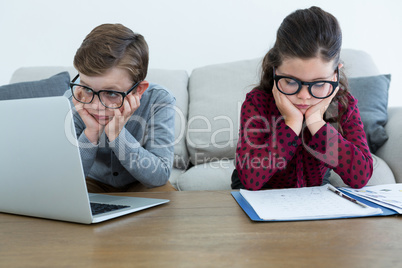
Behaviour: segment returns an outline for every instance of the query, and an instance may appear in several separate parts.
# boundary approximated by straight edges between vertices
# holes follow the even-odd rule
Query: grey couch
[[[240,109],[246,95],[258,81],[261,58],[207,66],[194,69],[190,76],[183,70],[150,69],[146,80],[164,85],[174,94],[177,100],[176,111],[176,124],[175,159],[170,181],[179,190],[215,190],[230,189],[231,175],[234,168],[234,162],[235,150],[238,138],[239,120]],[[375,152],[374,161],[374,173],[369,184],[381,184],[402,182],[402,166],[399,162],[402,158],[402,145],[400,141],[402,133],[402,107],[387,108],[387,100],[383,101],[383,113],[388,113],[388,122],[382,120],[388,140]],[[349,77],[367,77],[379,75],[379,71],[368,54],[360,50],[343,49],[341,57],[345,64],[346,70]],[[16,83],[44,79],[61,72],[67,71],[71,78],[77,74],[73,67],[24,67],[15,71],[9,83]],[[342,186],[343,182],[333,171],[329,181],[336,186]],[[374,92],[380,92],[375,87],[377,83],[370,83],[373,87]],[[387,88],[382,90],[386,99],[388,94]],[[365,108],[363,103],[359,100],[359,109]],[[369,111],[373,106],[367,105]],[[368,93],[362,92],[364,97]]]

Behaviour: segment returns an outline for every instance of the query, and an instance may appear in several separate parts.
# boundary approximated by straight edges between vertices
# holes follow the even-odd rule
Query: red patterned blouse
[[[251,190],[283,188],[296,188],[310,186],[318,186],[322,184],[324,175],[329,168],[333,169],[342,179],[348,185],[354,188],[360,188],[366,185],[373,172],[373,162],[357,105],[357,101],[352,95],[348,94],[349,103],[346,111],[341,118],[341,124],[343,131],[342,136],[332,124],[326,123],[313,137],[306,126],[298,137],[293,130],[286,125],[275,103],[273,96],[261,90],[253,89],[246,97],[241,109],[239,137],[236,153],[236,168],[241,182],[246,188]]]

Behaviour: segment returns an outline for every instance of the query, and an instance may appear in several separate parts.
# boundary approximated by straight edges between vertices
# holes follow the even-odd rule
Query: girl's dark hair
[[[281,65],[286,58],[296,58],[307,59],[319,57],[327,62],[334,61],[334,71],[340,62],[340,56],[342,41],[342,34],[341,29],[337,20],[334,16],[318,7],[314,6],[310,8],[297,10],[286,17],[281,24],[278,30],[275,44],[268,52],[263,59],[260,84],[256,87],[271,94],[274,83],[273,78],[273,67],[277,67]],[[341,116],[345,112],[348,103],[347,94],[349,90],[347,78],[341,68],[339,73],[340,79],[340,89],[337,94],[333,99],[325,115],[325,120],[330,123],[338,123],[337,129],[342,133],[342,129],[340,123]],[[337,103],[340,103],[341,108],[339,111]]]
[[[74,67],[80,72],[86,75],[93,76],[102,75],[112,67],[116,67],[128,70],[133,81],[136,82],[144,80],[147,74],[148,65],[149,59],[148,46],[143,36],[134,32],[130,29],[121,24],[102,24],[93,29],[86,37],[77,51],[74,60]]]

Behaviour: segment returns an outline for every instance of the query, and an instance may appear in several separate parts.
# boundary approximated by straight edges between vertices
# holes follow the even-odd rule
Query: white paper
[[[355,189],[344,187],[339,189],[341,189],[380,205],[386,207],[390,208],[396,211],[400,214],[402,214],[402,184],[390,184],[371,186],[367,186],[360,189]]]
[[[315,219],[326,219],[348,217],[377,215],[382,213],[382,210],[370,207],[365,208],[346,199],[341,197],[328,189],[327,185],[322,186],[286,189],[256,191],[240,190],[240,194],[244,197],[261,219],[268,220],[292,220]]]

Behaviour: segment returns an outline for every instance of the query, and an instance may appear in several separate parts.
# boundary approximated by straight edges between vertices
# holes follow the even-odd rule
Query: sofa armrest
[[[385,127],[385,129],[389,137],[385,144],[376,151],[376,155],[380,157],[388,164],[392,171],[395,177],[396,183],[402,183],[402,127],[402,105],[397,107],[389,107],[388,112],[388,121]]]

